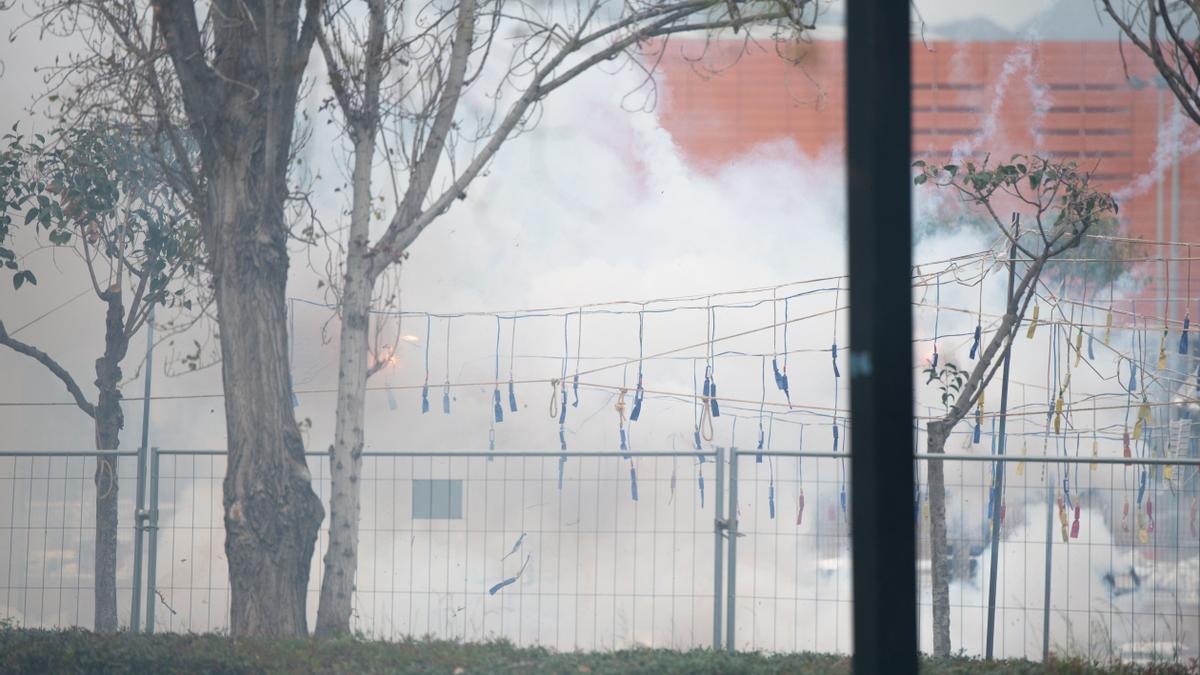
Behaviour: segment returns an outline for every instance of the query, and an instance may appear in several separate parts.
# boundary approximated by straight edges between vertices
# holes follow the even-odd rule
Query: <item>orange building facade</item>
[[[1118,194],[1124,227],[1130,237],[1200,243],[1200,152],[1178,157],[1157,148],[1172,148],[1168,119],[1177,106],[1171,92],[1156,86],[1156,71],[1140,53],[1125,44],[1126,65],[1116,42],[1087,41],[1025,43],[997,41],[989,42],[916,42],[912,49],[913,157],[945,162],[955,150],[968,155],[1029,153],[1075,162],[1094,173],[1097,186]],[[802,47],[797,65],[767,47],[736,55],[742,43],[719,43],[701,56],[698,45],[669,46],[662,61],[664,88],[659,118],[686,157],[696,166],[713,168],[760,145],[790,139],[804,154],[843,154],[845,138],[845,62],[843,41],[818,41]],[[1192,289],[1184,289],[1185,263],[1179,262],[1171,270],[1174,297],[1193,297],[1200,288],[1200,271]],[[1168,251],[1139,245],[1141,256],[1160,256]],[[1145,288],[1144,295],[1164,296],[1165,287]],[[1181,125],[1192,138],[1199,131],[1186,119]],[[707,67],[720,72],[703,78],[696,72]],[[1177,247],[1175,257],[1188,257],[1185,247]]]

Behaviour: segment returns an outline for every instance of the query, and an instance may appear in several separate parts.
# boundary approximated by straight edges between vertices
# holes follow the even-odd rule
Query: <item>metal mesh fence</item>
[[[564,650],[599,650],[637,646],[688,648],[723,642],[739,650],[847,652],[852,651],[848,458],[845,454],[738,451],[712,453],[372,453],[364,456],[361,532],[352,628],[384,640],[425,635],[467,641],[497,639]],[[980,655],[986,640],[993,515],[1000,518],[994,636],[997,656],[1039,658],[1047,651],[1099,660],[1156,658],[1181,661],[1196,655],[1200,638],[1200,522],[1197,460],[1106,459],[1012,455],[999,464],[986,455],[945,456],[951,634],[953,649]],[[96,453],[0,453],[0,618],[32,627],[92,627]],[[147,553],[147,622],[155,631],[225,632],[230,608],[220,499],[226,459],[221,451],[154,451],[148,478],[151,514]],[[136,452],[119,455],[118,605],[122,626],[128,626],[132,587]],[[918,530],[919,624],[923,650],[932,648],[927,463],[919,457],[912,509]],[[322,530],[312,565],[309,600],[310,626],[315,617],[327,536]],[[329,459],[323,454],[308,457],[318,494],[329,497]],[[910,561],[895,560],[895,574],[912,573]],[[1003,464],[1004,492],[992,490]]]
[[[713,454],[665,456],[606,456],[549,453],[519,455],[371,454],[364,457],[359,559],[352,628],[374,637],[432,636],[470,641],[504,638],[517,644],[550,646],[559,649],[611,649],[637,645],[679,647],[707,644],[712,635],[714,471]],[[230,596],[225,572],[220,504],[223,455],[160,451],[155,629],[174,631],[225,630]],[[329,489],[328,457],[315,455],[309,459],[317,492],[327,500]],[[323,566],[319,555],[314,557],[308,607],[314,619]],[[704,498],[699,490],[701,474],[707,474]],[[317,551],[323,551],[328,536],[322,531]]]
[[[94,592],[96,488],[96,451],[66,452],[5,452],[0,452],[0,581],[0,618],[27,627],[94,627]],[[121,517],[117,535],[117,558],[116,579],[118,619],[123,627],[128,627],[131,602],[134,527],[132,518],[136,477],[136,452],[117,452],[117,495]]]

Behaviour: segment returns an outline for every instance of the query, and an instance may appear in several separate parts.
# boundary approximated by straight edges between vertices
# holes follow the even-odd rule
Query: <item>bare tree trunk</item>
[[[114,633],[119,629],[116,593],[116,571],[118,516],[118,459],[104,451],[116,451],[119,447],[119,433],[123,426],[123,414],[118,386],[121,376],[120,364],[127,352],[128,340],[124,330],[124,309],[119,289],[108,289],[101,297],[107,303],[104,355],[96,361],[95,366],[99,396],[94,418],[95,447],[99,451],[94,479],[96,488],[96,514],[94,572],[94,629],[101,633]]]
[[[353,195],[348,252],[340,308],[342,318],[339,351],[339,375],[334,444],[330,448],[332,491],[330,502],[329,544],[325,558],[316,630],[317,634],[348,633],[357,563],[358,531],[361,496],[359,478],[361,470],[364,439],[366,385],[369,374],[369,346],[370,304],[374,279],[369,270],[370,171],[374,156],[374,135],[362,134],[355,144],[355,165],[352,178]]]
[[[927,485],[930,513],[930,535],[932,600],[934,656],[949,656],[951,649],[949,591],[949,565],[947,539],[944,469],[942,460],[927,460]],[[943,454],[950,427],[940,420],[929,422],[927,426],[927,454]]]
[[[234,636],[295,636],[307,634],[306,595],[312,555],[324,513],[313,488],[293,407],[287,353],[286,292],[289,226],[284,216],[299,91],[326,3],[322,0],[258,0],[254,2],[214,3],[205,12],[209,19],[200,19],[194,2],[155,2],[153,15],[179,81],[179,92],[203,166],[188,188],[202,204],[202,231],[218,309],[229,461],[224,482],[225,544],[231,587],[231,631]]]
[[[250,158],[236,157],[222,167],[210,188],[210,214],[219,220],[213,229],[221,235],[210,239],[210,248],[215,244],[213,268],[219,321],[228,444],[228,465],[224,482],[225,544],[231,587],[231,632],[236,636],[294,636],[307,634],[305,605],[311,560],[324,509],[311,486],[302,440],[294,415],[287,356],[286,286],[288,262],[281,201],[254,198],[247,193],[261,178],[252,175]]]

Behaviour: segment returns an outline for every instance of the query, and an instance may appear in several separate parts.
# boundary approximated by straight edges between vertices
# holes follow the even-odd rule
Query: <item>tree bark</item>
[[[355,143],[355,164],[352,177],[353,193],[349,242],[340,309],[342,317],[339,351],[339,373],[334,443],[330,448],[332,495],[330,501],[329,543],[325,558],[316,629],[317,634],[348,633],[357,563],[358,529],[361,498],[359,480],[364,442],[365,398],[368,374],[370,307],[374,278],[369,271],[370,170],[374,157],[374,135],[363,133]]]
[[[927,460],[927,485],[930,513],[930,534],[932,602],[934,655],[940,657],[949,656],[951,650],[949,594],[949,569],[943,461]],[[927,454],[943,454],[949,430],[953,426],[939,420],[927,423]]]
[[[98,451],[95,476],[96,496],[96,511],[94,569],[94,630],[100,633],[115,633],[119,628],[116,593],[116,570],[119,490],[118,485],[118,458],[108,454],[119,449],[119,434],[124,422],[118,385],[122,375],[120,365],[127,352],[128,339],[124,329],[124,308],[119,287],[105,290],[101,297],[107,305],[105,323],[105,352],[95,363],[96,383],[99,394],[94,416],[95,446]]]
[[[258,181],[253,153],[247,152],[224,161],[209,186],[210,206],[216,236],[210,238],[219,322],[229,461],[224,482],[225,544],[231,587],[231,631],[234,636],[294,636],[308,634],[305,607],[310,565],[324,509],[313,489],[293,408],[287,354],[286,286],[288,262],[281,200],[254,198],[252,188]]]
[[[312,487],[293,407],[287,353],[286,286],[289,261],[286,245],[289,229],[284,215],[298,94],[324,7],[324,0],[262,0],[255,2],[215,3],[210,25],[199,21],[194,2],[154,2],[154,14],[179,82],[180,96],[201,156],[203,179],[201,228],[213,278],[220,333],[229,466],[224,480],[225,544],[231,588],[231,631],[234,636],[295,636],[307,634],[306,598],[309,569],[324,510]]]

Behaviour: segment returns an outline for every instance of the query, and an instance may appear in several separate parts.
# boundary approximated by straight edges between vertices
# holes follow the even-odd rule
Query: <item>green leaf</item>
[[[918,175],[914,178],[914,182],[916,185],[920,185],[924,184],[927,180],[927,175],[922,173]]]
[[[13,279],[14,289],[19,290],[26,281],[32,285],[36,285],[37,283],[36,278],[32,272],[28,270],[24,270],[14,275]]]
[[[37,207],[33,207],[26,212],[25,221],[25,225],[28,225],[36,219],[39,215],[39,210]]]

